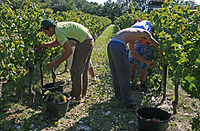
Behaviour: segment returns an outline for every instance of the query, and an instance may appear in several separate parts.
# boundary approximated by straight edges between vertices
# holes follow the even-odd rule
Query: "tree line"
[[[58,11],[70,11],[68,10],[77,11],[77,10],[82,11],[82,12],[100,16],[107,17],[112,20],[113,23],[117,17],[121,16],[127,12],[130,12],[131,8],[130,3],[132,2],[135,8],[135,10],[139,10],[144,11],[146,5],[146,1],[148,0],[118,0],[115,2],[110,1],[112,0],[107,0],[103,5],[95,2],[89,2],[86,0],[32,0],[32,2],[36,2],[41,6],[39,7],[44,9],[47,8],[53,9],[54,13]],[[196,3],[192,0],[186,1],[186,2],[183,0],[173,0],[173,2],[180,6],[184,4],[185,5],[195,9]],[[21,8],[22,4],[25,1],[23,0],[9,0],[13,3],[14,3],[15,8]],[[8,0],[0,0],[0,2],[2,1],[4,2]]]

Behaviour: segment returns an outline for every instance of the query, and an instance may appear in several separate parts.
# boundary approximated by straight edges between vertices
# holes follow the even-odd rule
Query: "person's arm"
[[[42,48],[51,47],[57,47],[61,44],[56,40],[55,41],[51,41],[43,44],[37,49],[37,51],[42,52]]]
[[[162,49],[155,45],[153,45],[158,51],[160,55],[161,58],[162,56]]]
[[[68,39],[64,44],[63,46],[64,48],[64,52],[62,56],[56,61],[52,62],[48,64],[47,65],[48,68],[52,68],[57,66],[68,58],[72,53],[72,48],[70,43]]]
[[[156,63],[153,62],[145,59],[137,53],[135,48],[134,41],[133,43],[129,43],[129,47],[131,51],[133,57],[142,62],[146,64],[147,64],[147,66],[151,68],[152,65]]]
[[[46,43],[40,46],[43,48],[46,47],[57,47],[61,44],[56,40],[55,41],[51,41]]]
[[[153,37],[149,32],[145,31],[144,33],[146,39],[147,37],[148,42],[150,42],[159,52],[162,57],[162,51],[159,47],[159,44]]]
[[[159,44],[152,36],[149,32],[144,30],[142,34],[143,34],[143,35],[148,41],[149,42],[154,46],[157,47],[159,46]]]

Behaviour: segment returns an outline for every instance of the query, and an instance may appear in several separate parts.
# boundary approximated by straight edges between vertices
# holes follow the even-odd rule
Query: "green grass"
[[[37,100],[35,104],[38,107],[29,107],[28,88],[28,75],[14,82],[10,82],[4,85],[3,86],[3,95],[0,99],[1,104],[0,109],[0,130],[7,130],[5,131],[15,130],[18,128],[23,131],[36,129],[41,130],[65,130],[69,131],[88,130],[95,131],[99,130],[112,131],[120,130],[127,131],[134,131],[138,129],[137,119],[134,110],[132,109],[125,108],[122,102],[113,99],[114,94],[112,84],[110,71],[108,63],[107,52],[107,45],[118,29],[115,25],[110,25],[95,42],[95,47],[91,57],[97,79],[96,82],[89,78],[89,85],[87,95],[85,99],[85,102],[75,106],[70,106],[68,111],[64,117],[55,117],[47,114],[44,104]],[[199,120],[198,116],[200,108],[200,103],[198,99],[190,98],[180,87],[179,92],[180,105],[178,107],[178,113],[172,116],[172,119],[169,123],[169,130],[176,130],[180,129],[185,131],[192,129],[192,125],[197,128]],[[157,91],[157,87],[145,94],[139,91],[133,85],[133,95],[134,99],[138,104],[138,106],[154,106],[158,105],[162,97],[161,92]],[[174,93],[174,86],[168,82],[167,92],[165,101],[159,107],[171,113],[173,112],[172,104]],[[71,81],[69,72],[67,72],[57,76],[57,81],[62,80],[66,81],[66,86],[65,91],[68,92],[71,90]],[[39,69],[37,68],[34,73],[34,78],[33,85],[39,87],[41,86]],[[44,67],[44,84],[52,82],[50,71]],[[56,69],[56,73],[58,74],[64,70],[65,63],[63,63]]]

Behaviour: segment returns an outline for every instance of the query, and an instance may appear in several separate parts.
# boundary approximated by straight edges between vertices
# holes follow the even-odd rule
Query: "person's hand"
[[[46,65],[48,68],[53,68],[57,66],[58,65],[54,62],[51,62]]]

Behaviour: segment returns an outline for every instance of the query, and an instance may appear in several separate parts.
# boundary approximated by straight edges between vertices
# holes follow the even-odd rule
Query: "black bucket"
[[[58,91],[63,92],[65,86],[65,82],[63,81],[59,81],[54,83],[49,83],[41,87],[42,91],[42,93],[46,92],[48,90],[52,92]]]
[[[47,113],[48,113],[55,116],[64,116],[68,110],[69,107],[70,97],[67,93],[62,93],[66,96],[67,100],[66,102],[55,103],[53,102],[45,102],[46,108]]]
[[[136,111],[136,115],[138,120],[139,131],[166,131],[168,127],[168,123],[171,119],[171,114],[163,110],[158,108],[144,107],[145,108],[141,108]]]

